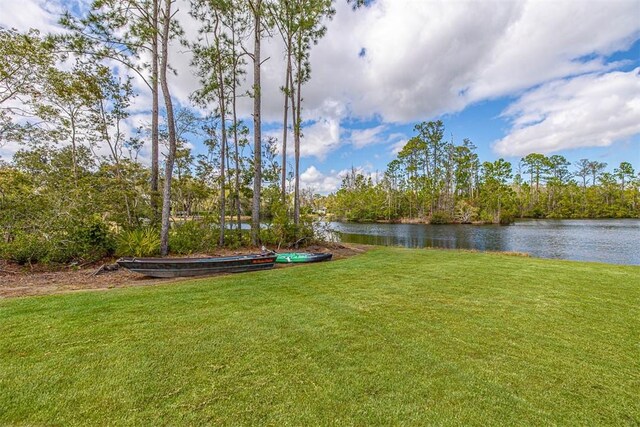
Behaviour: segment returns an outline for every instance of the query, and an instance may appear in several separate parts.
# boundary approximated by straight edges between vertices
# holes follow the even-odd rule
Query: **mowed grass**
[[[640,421],[640,267],[543,260],[501,255],[450,251],[381,248],[347,260],[148,287],[0,301],[0,424],[49,425],[107,424],[128,425],[266,424],[271,425],[526,425],[638,425]]]

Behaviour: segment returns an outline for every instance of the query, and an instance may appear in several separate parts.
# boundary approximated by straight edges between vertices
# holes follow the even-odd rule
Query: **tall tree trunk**
[[[294,141],[294,149],[295,147],[295,138],[297,126],[296,121],[297,114],[296,113],[297,109],[296,100],[296,90],[294,85],[293,74],[293,69],[291,68],[289,75],[289,93],[291,109],[291,119]]]
[[[236,99],[236,90],[235,83],[236,79],[234,67],[234,85],[232,90],[233,102],[232,106],[233,122],[234,146],[235,179],[234,186],[234,192],[237,221],[237,230],[239,234],[241,230],[241,215],[240,192],[240,185],[239,181],[240,169],[239,153],[238,138],[238,128]]]
[[[282,156],[282,168],[281,185],[282,201],[286,206],[286,188],[287,154],[287,146],[288,104],[290,87],[289,83],[291,72],[291,56],[289,52],[287,55],[288,58],[284,90],[284,102],[283,125],[283,133]]]
[[[219,102],[221,117],[221,141],[220,164],[220,226],[219,245],[224,247],[225,227],[225,215],[226,217],[225,206],[226,201],[225,192],[225,161],[227,160],[226,149],[227,142],[226,127],[226,116],[223,71],[220,66],[218,71],[219,87]],[[218,53],[220,56],[219,40],[219,36],[216,41]]]
[[[76,128],[74,116],[73,112],[70,116],[71,133],[72,155],[72,166],[73,170],[74,182],[75,187],[79,186],[78,185],[77,161],[77,153],[76,132]]]
[[[234,16],[231,27],[231,31],[233,52],[233,67],[232,104],[233,126],[234,148],[234,161],[235,165],[234,188],[235,205],[237,218],[237,231],[239,236],[241,232],[241,214],[240,191],[240,183],[239,179],[240,175],[240,163],[239,156],[238,133],[237,106],[237,96],[236,92],[237,80],[237,72],[239,65],[238,54],[237,56],[236,45],[235,18]]]
[[[173,107],[167,79],[168,59],[169,30],[171,18],[171,7],[173,0],[165,0],[165,9],[162,24],[161,48],[162,52],[161,61],[159,72],[164,101],[166,110],[169,142],[169,150],[166,161],[162,211],[161,236],[161,245],[160,249],[162,257],[168,255],[168,239],[170,222],[171,190],[172,175],[176,151],[176,133]]]
[[[254,67],[254,86],[253,84],[254,95],[254,178],[252,208],[252,217],[251,232],[252,244],[257,245],[259,241],[260,219],[261,179],[262,181],[261,158],[261,87],[260,78],[261,58],[260,54],[261,40],[261,14],[262,0],[255,0],[253,13],[254,15],[254,51],[253,55]]]
[[[151,82],[152,98],[151,151],[151,177],[150,179],[151,203],[153,219],[157,224],[158,214],[158,186],[159,164],[159,104],[158,67],[158,29],[159,25],[158,18],[158,0],[153,0],[153,15],[152,30],[153,34],[152,45],[152,75]]]
[[[294,197],[294,224],[299,226],[300,218],[300,175],[299,171],[300,151],[301,118],[301,98],[302,72],[301,35],[298,38],[297,79],[296,102],[296,108],[295,112],[296,116],[294,127],[295,160],[295,174]]]
[[[225,168],[226,146],[227,145],[226,138],[226,129],[223,117],[221,128],[222,133],[221,144],[220,173],[220,222],[219,245],[224,246],[226,219],[226,215],[225,178]],[[221,116],[224,117],[224,111]]]

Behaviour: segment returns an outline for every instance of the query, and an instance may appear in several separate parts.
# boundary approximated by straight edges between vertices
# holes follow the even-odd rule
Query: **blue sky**
[[[374,0],[366,8],[353,12],[344,0],[337,0],[335,17],[327,24],[327,34],[311,52],[312,78],[303,90],[305,122],[301,164],[303,184],[323,193],[336,190],[345,171],[354,166],[366,174],[382,173],[402,143],[414,135],[413,126],[420,121],[443,119],[447,137],[459,142],[466,137],[476,144],[481,160],[493,160],[502,157],[515,164],[527,153],[563,154],[571,161],[586,158],[607,162],[611,168],[627,160],[640,170],[640,0],[520,0],[516,1],[444,0]],[[3,0],[0,25],[59,32],[56,22],[59,12],[66,8],[83,10],[85,0]],[[264,134],[281,137],[282,96],[279,91],[284,75],[284,52],[276,37],[263,43],[263,57],[268,58],[262,71]],[[174,99],[181,105],[188,105],[189,94],[198,87],[189,66],[190,58],[178,44],[171,49],[171,62],[178,72],[171,82]],[[149,96],[138,81],[139,94],[133,105],[129,125],[132,130],[149,116]],[[178,0],[179,15],[188,37],[196,34],[197,24],[188,18],[188,0]],[[251,99],[240,101],[241,116],[251,124]],[[8,156],[17,148],[10,143],[0,150],[0,155]],[[193,150],[201,151],[200,141],[192,140]]]

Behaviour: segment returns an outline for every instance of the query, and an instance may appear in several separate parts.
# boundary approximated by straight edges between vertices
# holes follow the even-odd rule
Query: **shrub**
[[[531,211],[529,216],[533,218],[544,218],[545,216],[544,210],[541,207],[537,206],[531,210]]]
[[[10,242],[2,245],[2,258],[8,259],[22,265],[36,263],[44,260],[48,253],[49,244],[43,237],[32,234],[26,234],[20,233]]]
[[[288,214],[286,206],[281,203],[274,203],[272,206],[272,219],[266,228],[260,230],[260,241],[264,244],[277,246],[278,248],[283,247],[290,247],[302,243],[309,243],[315,240],[312,218],[309,216],[301,216],[300,223],[296,226],[293,220]]]
[[[430,224],[448,224],[452,222],[452,218],[451,217],[447,212],[437,211],[432,214],[430,220]]]
[[[515,220],[514,215],[513,215],[509,213],[503,213],[501,216],[499,221],[500,225],[509,225],[515,222]]]
[[[191,220],[176,226],[171,232],[169,238],[169,245],[171,252],[179,254],[188,254],[200,252],[206,252],[215,247],[219,236],[219,228],[214,228],[211,222]]]
[[[479,208],[474,206],[466,200],[461,200],[456,203],[455,214],[455,220],[463,224],[467,223],[471,223],[476,220],[477,220],[478,216]]]
[[[65,223],[49,224],[49,229],[44,230],[40,227],[38,232],[25,233],[19,232],[12,236],[10,240],[2,244],[0,250],[0,257],[14,261],[20,264],[30,264],[38,262],[65,263],[72,261],[94,261],[113,254],[115,247],[114,238],[107,225],[99,219],[87,219],[82,221],[69,221]]]
[[[116,242],[116,254],[119,256],[126,256],[143,257],[157,255],[160,249],[160,234],[158,230],[152,227],[143,227],[121,232],[117,237]]]
[[[242,230],[239,232],[235,229],[233,230],[228,230],[225,234],[225,247],[232,249],[237,249],[242,247],[246,247],[251,245],[251,233],[247,230]]]
[[[266,228],[261,230],[260,236],[260,240],[263,244],[277,246],[278,248],[283,247],[296,247],[299,245],[304,245],[315,242],[318,239],[314,232],[311,222],[306,221],[302,221],[297,227],[293,222],[286,224],[271,224]]]
[[[480,222],[484,223],[485,224],[491,224],[495,222],[495,218],[494,213],[483,209],[480,213],[479,218]]]
[[[65,229],[53,233],[49,241],[49,252],[47,256],[48,261],[59,263],[66,263],[70,261],[94,261],[113,254],[115,250],[115,240],[106,223],[99,219],[91,219],[81,222],[69,224]]]

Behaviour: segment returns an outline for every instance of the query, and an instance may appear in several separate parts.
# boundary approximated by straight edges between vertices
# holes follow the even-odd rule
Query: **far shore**
[[[435,225],[475,225],[479,226],[486,225],[508,225],[522,221],[549,220],[551,221],[562,220],[618,220],[623,219],[636,220],[640,218],[632,217],[616,218],[618,217],[596,218],[533,218],[531,217],[515,218],[508,224],[485,221],[479,221],[463,222],[455,221],[444,223],[431,223],[428,218],[403,218],[387,220],[388,219],[368,220],[348,220],[343,218],[325,217],[323,220],[331,222],[339,222],[359,224],[412,224]]]

